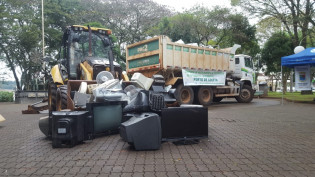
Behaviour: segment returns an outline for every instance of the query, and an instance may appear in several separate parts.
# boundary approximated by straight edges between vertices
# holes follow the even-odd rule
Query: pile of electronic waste
[[[127,142],[137,150],[153,150],[160,149],[161,142],[166,141],[183,141],[194,140],[208,137],[208,109],[198,105],[182,105],[179,107],[167,107],[168,103],[174,103],[176,100],[174,96],[175,90],[165,86],[165,82],[162,75],[154,75],[153,78],[148,78],[140,73],[136,73],[132,75],[131,81],[120,81],[114,78],[110,72],[104,71],[97,75],[96,80],[91,82],[77,81],[68,81],[69,99],[73,104],[74,108],[73,111],[53,111],[48,118],[39,122],[39,126],[41,130],[46,136],[51,137],[53,147],[71,147],[84,141],[93,139],[97,136],[119,133],[123,140]]]

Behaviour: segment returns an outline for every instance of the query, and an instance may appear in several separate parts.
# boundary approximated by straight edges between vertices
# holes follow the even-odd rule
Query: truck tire
[[[181,84],[177,86],[175,93],[175,97],[178,103],[181,104],[192,104],[194,99],[194,92],[192,88],[188,86],[183,86],[185,85]]]
[[[52,82],[52,83],[49,84],[48,89],[48,103],[50,113],[52,111],[56,111],[56,102],[57,92],[57,88],[56,84]]]
[[[217,102],[223,101],[221,100],[225,97],[213,97],[213,102],[219,103]]]
[[[211,87],[205,86],[201,86],[198,91],[198,100],[201,105],[208,106],[212,103],[213,99],[213,91]]]
[[[57,99],[56,104],[57,102],[56,107],[57,111],[59,111],[63,109],[67,109],[67,85],[61,85],[57,90]]]
[[[235,97],[238,102],[241,103],[247,103],[251,102],[254,96],[254,92],[251,86],[247,85],[243,85],[242,90],[241,88],[240,95],[236,97]]]

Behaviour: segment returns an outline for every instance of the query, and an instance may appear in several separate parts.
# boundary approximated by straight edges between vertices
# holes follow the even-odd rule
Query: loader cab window
[[[250,57],[246,57],[245,60],[245,66],[251,68],[253,68],[253,64],[251,58]]]
[[[70,47],[73,51],[73,56],[76,60],[80,60],[80,61],[84,60],[84,58],[89,56],[89,32],[83,31],[75,31],[73,37]],[[91,38],[91,54],[93,57],[102,58],[108,58],[108,53],[110,49],[110,46],[105,46],[102,40],[101,36],[95,35],[97,34],[92,33]]]
[[[68,44],[69,50],[69,63],[68,70],[70,73],[69,78],[77,78],[77,66],[88,57],[89,57],[89,32],[85,31],[71,31],[71,36],[67,39],[70,40]],[[102,40],[103,35],[94,34],[92,31],[91,38],[91,56],[95,58],[104,59],[108,60],[108,53],[110,49],[110,45],[105,46]]]

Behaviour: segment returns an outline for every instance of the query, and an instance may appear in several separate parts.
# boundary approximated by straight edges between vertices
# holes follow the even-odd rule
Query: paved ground
[[[233,176],[237,177],[248,176],[272,176],[277,177],[286,176],[315,176],[315,104],[284,103],[282,106],[278,100],[256,99],[252,104],[238,104],[233,100],[209,107],[209,138],[202,141],[198,144],[193,145],[177,146],[171,143],[163,143],[161,149],[157,151],[145,151],[137,152],[130,149],[128,145],[122,141],[118,135],[102,137],[70,149],[52,149],[50,141],[45,138],[38,128],[38,120],[41,115],[22,115],[21,110],[26,108],[26,105],[6,104],[0,103],[0,113],[8,120],[0,123],[0,176],[168,176],[172,177],[179,176]]]

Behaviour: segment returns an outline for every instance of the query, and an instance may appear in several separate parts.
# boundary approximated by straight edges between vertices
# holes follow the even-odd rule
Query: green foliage
[[[112,30],[113,34],[111,38],[114,44],[113,52],[116,59],[124,68],[125,62],[125,49],[126,45],[145,39],[149,35],[167,35],[175,41],[181,39],[188,43],[195,43],[206,45],[218,45],[222,48],[226,47],[230,47],[235,43],[241,44],[243,53],[254,56],[258,49],[255,33],[256,29],[248,23],[247,18],[242,15],[236,14],[228,9],[217,7],[210,9],[200,6],[196,6],[188,11],[174,15],[167,7],[158,4],[151,0],[95,0],[91,1],[85,0],[45,0],[44,5],[45,27],[45,53],[55,60],[59,51],[63,33],[66,27],[75,24],[80,25],[84,24],[96,27],[108,28]],[[37,79],[40,72],[43,72],[40,66],[42,65],[41,20],[41,3],[37,0],[29,0],[25,1],[15,0],[0,0],[0,29],[1,33],[0,42],[0,57],[5,60],[9,67],[14,72],[16,68],[21,68],[23,74],[21,84],[19,84],[18,76],[16,78],[17,88],[21,90],[23,86],[27,89],[32,87],[32,80]]]
[[[232,6],[236,6],[240,4],[240,0],[231,0],[231,4]]]
[[[262,61],[266,66],[267,64],[267,75],[271,72],[280,72],[281,70],[281,57],[291,55],[293,52],[293,45],[288,35],[282,32],[277,32],[279,33],[274,33],[265,44],[263,50],[262,48],[261,57]]]
[[[281,23],[281,28],[287,32],[294,46],[302,45],[303,47],[307,46],[307,37],[310,38],[311,46],[314,45],[314,36],[311,35],[312,31],[314,32],[313,27],[315,26],[315,22],[314,18],[315,10],[314,6],[315,4],[313,0],[279,0],[275,1],[269,0],[270,1],[262,0],[231,0],[232,4],[240,6],[247,12],[263,21],[267,20],[272,19]],[[271,29],[274,33],[279,29]]]
[[[0,92],[0,102],[13,102],[13,92],[1,91]]]
[[[276,73],[281,71],[281,57],[291,55],[293,51],[293,45],[288,35],[282,32],[277,32],[279,33],[274,33],[265,44],[263,49],[262,50],[261,55],[262,63],[264,63],[267,67],[266,75],[267,74],[268,75],[271,73]],[[285,93],[287,89],[286,84],[290,74],[290,69],[286,67],[283,67],[282,72],[282,78],[284,89]]]
[[[230,27],[226,30],[225,31],[224,37],[221,42],[222,46],[226,47],[231,46],[236,43],[236,44],[240,44],[242,47],[238,51],[238,53],[247,54],[253,56],[254,56],[258,53],[260,49],[255,35],[256,31],[256,30],[255,26],[250,25],[248,19],[244,16],[240,14],[230,14],[228,18],[230,22]]]
[[[301,95],[301,92],[287,92],[283,95],[285,99],[292,101],[298,101],[314,103],[315,95],[315,94],[309,95]],[[268,97],[275,98],[280,98],[278,99],[282,98],[282,92],[268,92]]]
[[[91,22],[83,24],[84,26],[88,26],[89,25],[91,27],[104,28],[106,28],[99,22]]]
[[[211,45],[216,46],[218,45],[222,48],[230,47],[237,43],[243,46],[238,52],[239,53],[247,54],[253,56],[254,56],[258,53],[260,49],[255,35],[256,31],[255,26],[251,26],[248,21],[247,17],[240,14],[232,14],[229,9],[225,8],[216,7],[211,10],[201,6],[196,6],[188,11],[175,15],[171,17],[166,17],[162,19],[158,25],[152,28],[149,32],[150,35],[157,35],[161,34],[169,36],[174,42],[181,39],[186,43],[196,43],[206,45]]]
[[[197,41],[193,26],[195,23],[194,16],[190,14],[188,14],[182,13],[184,14],[180,14],[173,17],[170,17],[169,21],[172,22],[168,25],[170,25],[171,29],[169,32],[169,37],[174,41],[181,39],[186,43],[190,43],[195,42]]]

